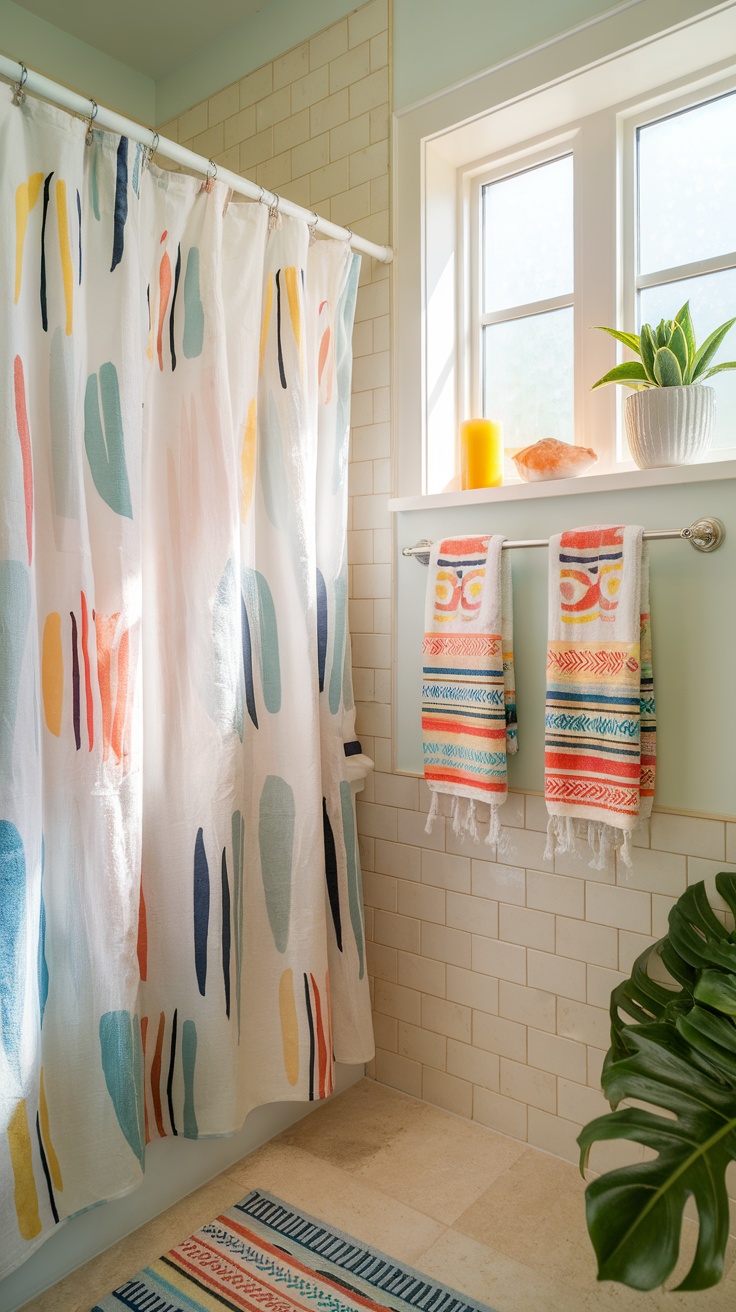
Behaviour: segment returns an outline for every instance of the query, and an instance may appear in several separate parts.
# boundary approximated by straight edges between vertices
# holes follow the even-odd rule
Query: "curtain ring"
[[[98,113],[99,108],[97,102],[92,99],[91,98],[92,112],[88,121],[86,136],[85,140],[87,145],[90,145],[92,141],[93,125]]]
[[[24,88],[26,82],[28,78],[28,71],[25,65],[20,64],[21,72],[20,78],[14,88],[12,98],[12,102],[15,106],[19,106],[24,102],[26,95]]]
[[[352,230],[346,228],[347,236],[344,240],[349,247],[354,239],[354,234]]]
[[[217,165],[212,159],[208,159],[208,165],[206,179],[204,183],[204,190],[209,194],[212,190],[213,184],[217,177]]]
[[[273,201],[269,204],[268,217],[268,226],[269,232],[281,226],[281,217],[279,208],[281,199],[277,193],[273,192]]]
[[[312,222],[308,223],[309,237],[309,244],[311,245],[316,241],[317,227],[319,220],[319,216],[314,210],[312,213]]]
[[[159,133],[154,130],[152,140],[146,150],[144,164],[146,168],[150,167],[159,144],[160,138]]]

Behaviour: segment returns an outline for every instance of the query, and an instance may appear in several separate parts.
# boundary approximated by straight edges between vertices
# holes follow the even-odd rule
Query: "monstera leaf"
[[[691,1194],[698,1210],[699,1237],[691,1268],[677,1289],[698,1290],[713,1286],[721,1279],[729,1228],[729,1202],[724,1173],[736,1152],[736,934],[728,932],[709,905],[703,882],[689,888],[670,911],[668,936],[645,951],[634,964],[631,977],[616,988],[611,997],[611,1046],[603,1067],[602,1088],[614,1110],[586,1125],[579,1137],[582,1171],[595,1141],[627,1139],[643,1145],[657,1156],[607,1173],[592,1181],[586,1189],[586,1220],[598,1261],[598,1278],[617,1281],[643,1291],[662,1285],[678,1260],[683,1210]],[[736,913],[736,874],[718,873],[716,888],[732,912]],[[624,1099],[662,1109],[664,1116],[637,1106],[615,1110]]]

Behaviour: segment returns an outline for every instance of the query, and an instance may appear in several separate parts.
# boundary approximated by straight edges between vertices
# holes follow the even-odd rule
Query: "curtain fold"
[[[151,1138],[231,1134],[260,1102],[324,1098],[332,1089],[332,1059],[361,1062],[372,1055],[357,837],[343,746],[354,734],[347,610],[346,489],[352,328],[360,260],[341,242],[310,242],[307,226],[292,219],[271,224],[263,206],[231,203],[224,186],[145,166],[143,147],[102,132],[37,101],[14,105],[0,97],[0,713],[0,1277],[16,1267],[65,1218],[139,1185]]]

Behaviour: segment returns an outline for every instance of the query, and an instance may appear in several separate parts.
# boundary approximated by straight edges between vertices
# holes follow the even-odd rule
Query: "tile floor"
[[[700,1294],[638,1294],[617,1286],[596,1284],[594,1261],[584,1222],[583,1183],[575,1166],[371,1081],[366,1078],[25,1306],[24,1312],[88,1312],[99,1297],[255,1187],[261,1187],[502,1312],[585,1312],[589,1309],[669,1309],[673,1312],[734,1312],[736,1305],[735,1241],[727,1275],[719,1288]],[[692,1252],[696,1228],[688,1222],[684,1248]]]

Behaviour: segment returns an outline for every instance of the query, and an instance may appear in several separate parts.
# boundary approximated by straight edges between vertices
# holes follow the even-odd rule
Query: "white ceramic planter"
[[[627,397],[625,407],[625,420],[629,446],[635,463],[641,469],[692,464],[700,460],[713,444],[715,425],[715,390],[711,387],[700,385],[652,388],[634,392]]]

